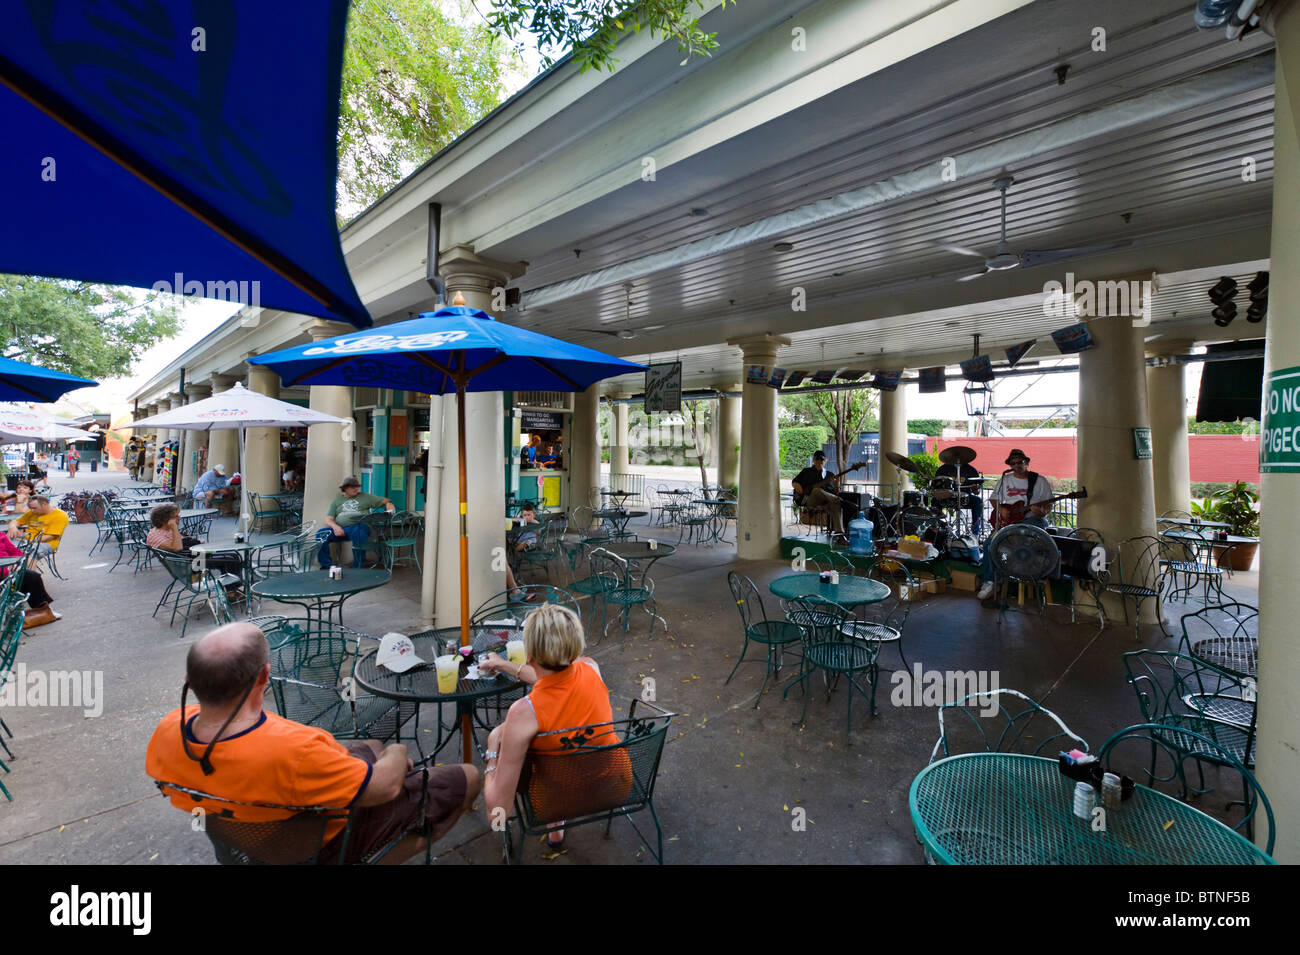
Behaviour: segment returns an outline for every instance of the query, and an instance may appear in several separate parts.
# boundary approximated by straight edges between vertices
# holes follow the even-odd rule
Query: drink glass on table
[[[512,640],[507,642],[507,658],[509,662],[521,666],[526,665],[526,656],[524,648],[524,642],[521,640]]]
[[[455,692],[459,676],[459,657],[455,654],[448,654],[436,657],[435,664],[437,673],[438,693],[443,694],[450,694]]]

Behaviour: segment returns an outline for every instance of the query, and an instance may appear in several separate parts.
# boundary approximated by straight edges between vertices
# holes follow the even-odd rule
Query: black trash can
[[[96,472],[98,467],[99,462],[97,458],[92,458],[90,462],[90,468],[91,472]]]

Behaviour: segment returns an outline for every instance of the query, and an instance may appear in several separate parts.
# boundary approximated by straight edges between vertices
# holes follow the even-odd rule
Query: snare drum
[[[956,480],[946,476],[934,477],[929,483],[928,490],[932,501],[939,502],[948,502],[957,496]]]

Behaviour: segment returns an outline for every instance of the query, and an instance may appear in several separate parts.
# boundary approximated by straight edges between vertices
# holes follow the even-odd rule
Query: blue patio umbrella
[[[0,401],[49,402],[57,401],[64,393],[81,388],[97,386],[97,382],[65,373],[27,364],[6,358],[0,358]]]
[[[460,533],[460,574],[461,646],[469,645],[469,621],[465,393],[516,390],[582,391],[599,380],[645,370],[644,366],[532,331],[500,323],[482,311],[463,307],[463,299],[457,294],[455,305],[405,321],[250,358],[248,363],[270,366],[286,385],[337,385],[394,388],[436,395],[457,394],[457,406]],[[470,733],[463,728],[465,761],[470,761]]]
[[[0,152],[0,203],[6,222],[0,233],[0,271],[168,290],[338,319],[363,328],[372,324],[344,264],[335,215],[336,139],[347,0],[154,0],[132,3],[91,0],[14,0],[0,12],[0,122],[6,145]]]

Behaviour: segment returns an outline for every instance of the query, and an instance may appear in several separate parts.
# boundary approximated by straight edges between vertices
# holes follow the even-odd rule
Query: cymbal
[[[977,457],[977,453],[972,448],[964,446],[951,446],[940,451],[938,456],[941,462],[946,465],[962,465],[969,464]]]
[[[885,453],[886,459],[895,466],[905,471],[912,473],[917,473],[917,466],[907,457],[897,452],[890,451]]]

